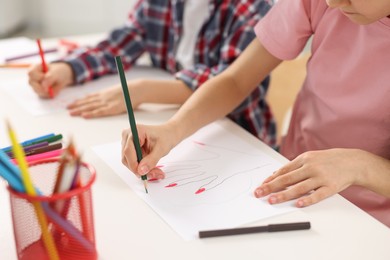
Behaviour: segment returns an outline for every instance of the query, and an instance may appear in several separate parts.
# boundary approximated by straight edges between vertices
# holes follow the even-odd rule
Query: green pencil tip
[[[147,183],[147,181],[145,180],[143,181],[146,193],[148,194]]]

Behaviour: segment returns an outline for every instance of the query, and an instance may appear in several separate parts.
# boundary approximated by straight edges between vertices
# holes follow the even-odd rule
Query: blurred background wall
[[[40,37],[50,37],[85,34],[105,32],[124,23],[125,19],[137,0],[0,0],[0,38],[11,37],[14,35],[22,35]]]

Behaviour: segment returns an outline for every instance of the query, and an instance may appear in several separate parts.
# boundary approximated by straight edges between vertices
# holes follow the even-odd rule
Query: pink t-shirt
[[[279,0],[266,16],[256,25],[255,30],[257,37],[269,52],[281,59],[293,59],[300,54],[309,38],[313,36],[311,48],[312,55],[307,65],[307,76],[295,103],[288,133],[283,142],[281,149],[282,154],[291,159],[306,151],[333,148],[359,148],[390,159],[390,18],[385,18],[368,25],[359,25],[352,22],[337,9],[332,9],[328,7],[325,0]],[[351,187],[340,193],[345,197],[390,227],[390,199],[384,197],[360,187]]]

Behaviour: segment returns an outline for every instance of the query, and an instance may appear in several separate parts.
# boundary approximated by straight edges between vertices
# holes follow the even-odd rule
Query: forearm
[[[244,100],[257,86],[281,61],[269,53],[256,38],[232,65],[219,75],[205,82],[200,89],[195,92],[171,119],[168,123],[172,126],[179,140],[183,139],[190,135],[205,125],[228,114]]]
[[[363,158],[361,158],[365,163],[362,168],[362,173],[359,175],[355,184],[362,186],[377,193],[390,198],[390,160],[367,152],[363,151]]]
[[[235,88],[235,82],[229,76],[223,75],[208,81],[199,89],[194,93],[172,118],[169,122],[169,124],[173,124],[177,130],[181,131],[177,133],[177,137],[181,140],[187,137],[202,127],[218,119],[223,117],[236,106],[240,103],[241,100],[245,98],[245,95]]]
[[[191,95],[193,91],[180,80],[155,80],[141,79],[143,80],[138,80],[136,84],[129,84],[129,91],[135,95],[134,99],[138,100],[139,104],[144,103],[152,103],[173,104],[177,104],[182,105]]]

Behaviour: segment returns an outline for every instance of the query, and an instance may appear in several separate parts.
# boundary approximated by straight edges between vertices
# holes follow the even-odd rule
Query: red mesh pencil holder
[[[37,213],[37,204],[41,207],[47,222],[47,232],[54,242],[55,249],[60,260],[74,259],[87,260],[97,259],[97,255],[94,230],[91,187],[96,177],[95,171],[93,167],[85,163],[81,163],[78,174],[79,180],[77,186],[68,192],[52,194],[55,184],[60,163],[57,159],[48,159],[35,162],[29,165],[29,173],[37,192],[40,193],[36,196],[31,196],[24,193],[17,192],[9,187],[12,217],[17,256],[19,260],[34,259],[45,260],[54,258],[49,252],[44,240],[45,237],[42,232],[42,225]]]

